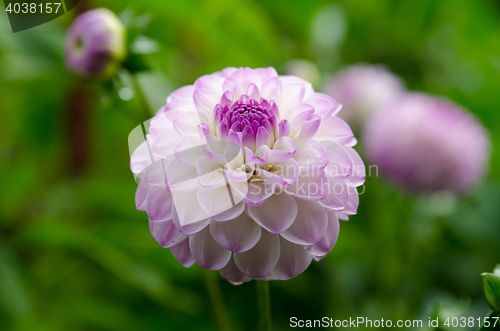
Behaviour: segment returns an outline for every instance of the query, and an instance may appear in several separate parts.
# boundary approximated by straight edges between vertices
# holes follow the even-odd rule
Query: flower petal
[[[328,177],[333,178],[346,178],[352,175],[353,171],[353,164],[350,156],[344,147],[337,143],[333,141],[322,141],[321,144],[326,152],[329,163],[325,169]]]
[[[231,252],[218,244],[213,237],[208,227],[189,237],[189,246],[194,259],[198,265],[208,270],[218,270],[226,266],[231,256]]]
[[[181,136],[176,132],[174,128],[170,128],[159,133],[155,140],[151,145],[151,150],[154,155],[160,158],[166,159],[170,156],[174,154],[174,149],[181,139]]]
[[[272,78],[277,77],[278,77],[278,73],[276,71],[273,67],[268,67],[266,68],[257,68],[254,70],[257,75],[261,78],[262,82],[264,82]]]
[[[278,77],[273,77],[263,83],[261,89],[261,97],[267,100],[274,100],[277,102],[281,101],[279,100],[275,100],[278,95],[279,97],[279,95],[281,91],[281,83]]]
[[[235,263],[243,273],[253,278],[262,278],[269,274],[270,272],[275,266],[278,261],[280,253],[280,243],[278,235],[273,235],[266,231],[262,231],[261,237],[258,243],[251,249],[242,253],[233,253]]]
[[[277,162],[283,161],[291,158],[296,155],[296,149],[293,140],[289,137],[280,137],[274,144],[272,150],[267,151],[267,159],[270,164]]]
[[[191,98],[194,91],[194,85],[186,85],[172,92],[167,98],[167,103],[169,103],[174,100],[180,98]]]
[[[329,183],[328,194],[326,198],[320,201],[320,203],[330,210],[339,211],[343,211],[348,202],[349,196],[349,187],[344,179],[329,178]]]
[[[328,179],[325,170],[313,170],[308,172],[301,172],[297,180],[293,185],[286,187],[286,192],[300,199],[315,201],[323,200],[327,196],[328,192]]]
[[[356,187],[362,185],[365,181],[366,173],[366,169],[364,164],[361,158],[357,152],[351,147],[346,146],[345,149],[349,155],[352,161],[353,165],[353,171],[351,176],[347,179],[347,183],[351,186],[355,186]]]
[[[210,75],[205,75],[200,77],[195,81],[194,85],[195,91],[198,90],[212,90],[215,92],[222,94],[222,85],[224,82],[224,78],[218,75],[212,74]]]
[[[241,272],[241,270],[239,269],[234,261],[234,257],[232,256],[229,261],[225,267],[219,270],[218,270],[220,274],[232,284],[235,285],[239,285],[245,282],[252,280],[252,278],[248,276]]]
[[[338,143],[343,145],[354,146],[357,142],[351,129],[347,123],[341,119],[336,116],[332,116],[328,118],[323,118],[317,132],[314,137],[317,141],[328,140],[334,140]]]
[[[297,204],[294,198],[284,192],[280,194],[275,194],[266,199],[262,205],[258,206],[248,206],[248,214],[261,226],[265,229],[274,234],[278,234],[281,233],[290,227],[296,218],[297,214]]]
[[[241,201],[234,206],[227,210],[219,214],[212,216],[211,218],[216,221],[221,222],[231,220],[241,215],[244,211],[245,207],[245,202]]]
[[[197,111],[191,111],[183,114],[175,118],[172,123],[174,128],[179,135],[183,136],[190,133],[198,134],[198,125],[201,123],[199,115]]]
[[[250,206],[258,206],[263,204],[265,200],[274,194],[276,187],[270,185],[266,182],[260,181],[252,182],[245,185],[239,185],[236,189],[237,192],[243,193],[241,187],[247,190],[244,199],[245,203]],[[231,188],[235,188],[235,184],[231,184]]]
[[[179,231],[187,235],[190,235],[199,231],[204,228],[209,224],[209,220],[208,216],[197,201],[197,190],[178,193],[174,191],[172,195],[173,199],[172,220]]]
[[[136,192],[135,197],[136,209],[142,211],[146,211],[146,206],[147,196],[149,192],[150,188],[150,187],[139,185]]]
[[[325,168],[328,163],[328,160],[326,152],[321,144],[317,141],[310,138],[301,140],[295,144],[295,148],[297,152],[294,157],[302,171],[321,170]]]
[[[208,189],[203,187],[200,187],[197,192],[197,200],[205,212],[209,217],[220,214],[229,210],[234,207],[238,203],[242,201],[238,194],[234,194],[228,185],[225,185],[220,187],[212,189]]]
[[[261,227],[246,214],[244,213],[234,219],[223,222],[219,222],[212,220],[210,226],[210,230],[215,240],[223,247],[235,253],[245,252],[255,246],[261,237]]]
[[[187,236],[183,241],[174,246],[170,248],[173,255],[184,267],[188,268],[192,266],[195,262],[195,261],[191,253],[191,251],[189,245],[189,239]]]
[[[323,256],[330,252],[334,246],[337,240],[339,233],[339,221],[336,212],[327,210],[328,220],[328,225],[325,234],[321,240],[314,245],[306,247],[307,249],[312,255],[317,256]]]
[[[309,104],[315,108],[315,113],[323,118],[324,118],[336,115],[343,106],[334,99],[328,95],[323,93],[316,92],[308,98],[303,101]]]
[[[277,279],[283,280],[287,280],[295,277],[300,274],[307,269],[313,259],[313,255],[312,255],[306,250],[304,246],[295,244],[288,241],[280,237],[280,246],[281,248],[280,257],[277,264],[271,272],[272,276],[273,276]]]
[[[302,129],[300,130],[298,140],[306,139],[308,138],[312,138],[316,133],[318,129],[321,122],[321,117],[315,114],[310,114],[307,118],[303,125],[302,124]]]
[[[283,161],[274,163],[269,170],[265,170],[259,167],[256,168],[256,175],[260,178],[264,180],[269,184],[279,187],[286,187],[291,185],[296,182],[299,174],[299,167],[297,163],[294,159],[288,159]]]
[[[292,225],[288,229],[281,233],[281,236],[293,243],[301,245],[312,245],[318,242],[324,235],[327,227],[328,221],[327,215],[324,207],[318,202],[299,199],[295,199],[298,209],[297,215]]]
[[[160,188],[151,188],[148,194],[146,204],[146,210],[150,219],[153,221],[158,221],[170,219],[172,218],[172,203],[173,201],[171,193],[168,190]]]
[[[153,237],[161,246],[167,248],[176,245],[186,238],[186,236],[179,232],[176,228],[172,221],[173,220],[159,221],[155,221],[149,220],[150,230]]]

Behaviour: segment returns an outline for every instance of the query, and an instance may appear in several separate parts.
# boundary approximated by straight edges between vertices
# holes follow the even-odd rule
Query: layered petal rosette
[[[200,77],[194,84],[177,89],[167,99],[167,104],[151,121],[146,139],[131,155],[131,168],[139,180],[136,199],[137,209],[147,211],[152,235],[164,247],[170,247],[175,258],[187,268],[195,263],[206,269],[217,270],[234,285],[253,279],[290,279],[303,272],[314,259],[319,260],[333,248],[339,232],[339,219],[345,220],[356,212],[359,200],[356,187],[364,183],[365,170],[362,160],[352,147],[357,143],[349,126],[336,115],[342,106],[329,96],[315,92],[310,83],[294,76],[279,76],[273,68],[227,68],[219,72]]]

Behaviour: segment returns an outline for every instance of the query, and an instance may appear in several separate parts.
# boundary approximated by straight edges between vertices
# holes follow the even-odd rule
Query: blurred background
[[[146,213],[135,210],[134,195],[137,187],[129,167],[128,133],[148,117],[124,77],[118,97],[101,84],[84,84],[66,71],[63,60],[64,33],[78,12],[104,6],[118,14],[129,8],[151,22],[145,35],[158,41],[158,51],[148,56],[153,72],[144,77],[145,95],[151,107],[158,109],[173,89],[194,82],[196,78],[228,66],[275,67],[282,75],[292,59],[306,59],[318,66],[320,75],[314,83],[318,90],[335,70],[359,62],[382,64],[403,78],[408,88],[450,98],[473,112],[491,133],[493,149],[490,170],[482,185],[468,196],[457,199],[445,194],[425,196],[406,193],[381,177],[369,176],[361,193],[359,213],[341,224],[340,238],[331,253],[319,263],[315,262],[301,275],[289,281],[274,281],[270,284],[274,329],[287,330],[292,316],[302,319],[365,317],[373,319],[424,319],[435,316],[482,317],[490,312],[482,293],[481,272],[491,271],[500,260],[500,156],[495,147],[500,144],[500,2],[493,0],[334,1],[286,1],[240,0],[167,1],[145,0],[132,3],[115,0],[82,1],[74,10],[50,23],[13,35],[2,6],[0,17],[0,330],[217,330],[202,270],[198,265],[185,269],[150,236]],[[233,287],[214,270],[234,330],[255,330],[258,312],[254,281]]]

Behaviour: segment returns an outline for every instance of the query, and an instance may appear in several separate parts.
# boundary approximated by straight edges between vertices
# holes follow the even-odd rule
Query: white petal
[[[328,221],[327,215],[324,207],[318,202],[299,199],[295,199],[298,209],[297,217],[291,226],[285,231],[281,233],[284,238],[293,243],[301,245],[312,245],[318,242],[324,235],[327,227]]]
[[[167,248],[176,245],[186,238],[186,236],[179,232],[176,228],[172,221],[173,220],[159,221],[155,221],[149,220],[150,230],[153,237],[161,246]]]
[[[225,267],[219,270],[218,270],[221,275],[230,282],[234,285],[239,285],[245,282],[249,282],[252,278],[248,276],[241,272],[241,271],[237,266],[234,261],[234,257],[231,257],[231,258]]]
[[[258,206],[248,206],[248,210],[249,216],[253,218],[258,224],[273,234],[277,234],[282,232],[289,228],[294,221],[297,215],[297,203],[293,197],[285,193],[275,194],[266,199],[262,205]]]
[[[310,138],[301,140],[295,144],[296,153],[294,157],[302,171],[320,170],[325,168],[328,163],[328,158],[326,152],[323,147],[319,142],[315,140]]]
[[[331,178],[346,178],[352,175],[353,171],[353,163],[350,156],[344,147],[334,141],[322,141],[321,144],[326,152],[329,163],[325,169],[328,177]]]
[[[135,197],[136,209],[142,211],[146,211],[146,206],[147,196],[149,192],[150,188],[146,186],[139,185],[136,192]]]
[[[171,193],[168,190],[160,188],[151,188],[148,194],[146,204],[146,210],[150,219],[153,221],[158,221],[170,219],[172,218],[172,203],[173,201]]]
[[[273,276],[277,279],[283,280],[287,280],[295,277],[300,274],[307,269],[313,259],[313,255],[312,255],[306,250],[304,246],[291,243],[285,239],[280,238],[280,246],[281,248],[280,257],[275,267],[271,272],[272,276]]]
[[[306,172],[301,172],[296,182],[292,185],[285,188],[286,192],[298,198],[307,200],[318,201],[323,199],[327,196],[328,192],[328,179],[326,175],[325,170],[313,170]]]
[[[334,246],[337,240],[339,233],[339,221],[336,212],[327,210],[328,220],[328,225],[325,234],[321,240],[314,245],[306,247],[307,249],[312,255],[317,256],[323,256],[330,252]]]
[[[239,269],[245,274],[253,278],[261,278],[269,274],[270,272],[275,266],[279,258],[280,252],[280,244],[278,236],[263,230],[259,241],[251,250],[241,253],[233,253],[234,260]]]
[[[198,133],[198,126],[201,122],[198,112],[193,111],[182,114],[173,120],[173,126],[177,133],[181,136],[191,133],[196,134]]]
[[[189,237],[189,246],[194,259],[201,267],[210,270],[218,270],[226,266],[231,256],[231,252],[218,244],[215,240],[210,232],[209,228],[206,228],[201,231]]]
[[[192,266],[195,262],[195,261],[191,253],[189,245],[189,238],[186,237],[183,241],[176,245],[171,247],[171,251],[174,256],[184,267],[188,268]]]
[[[240,253],[248,250],[255,246],[261,237],[261,227],[248,216],[244,212],[241,215],[234,219],[223,222],[212,221],[210,225],[210,230],[215,240],[223,247],[235,253]]]
[[[185,192],[172,192],[173,201],[172,218],[177,228],[183,233],[187,235],[197,232],[206,226],[209,222],[208,216],[199,203],[197,199],[197,190]]]
[[[241,201],[237,194],[233,194],[232,190],[230,190],[230,186],[226,185],[213,189],[209,189],[202,187],[198,188],[197,197],[198,202],[209,218],[227,211],[236,206]]]
[[[356,144],[356,140],[352,131],[348,124],[344,121],[336,116],[332,116],[322,120],[318,130],[315,135],[314,138],[320,141],[323,140],[332,140],[332,139],[340,144],[345,145],[352,146]]]
[[[227,221],[233,219],[237,217],[243,213],[245,208],[245,202],[241,201],[233,207],[219,214],[212,216],[211,218],[216,221],[220,222]]]
[[[337,179],[329,178],[329,183],[328,194],[326,198],[320,201],[320,203],[330,210],[338,211],[342,211],[345,207],[348,202],[349,196],[349,191],[350,187],[349,187],[344,179]]]
[[[347,183],[351,186],[355,186],[356,187],[362,185],[365,181],[366,173],[366,169],[364,164],[361,158],[357,152],[351,147],[346,146],[345,149],[349,155],[352,161],[353,165],[353,171],[351,176],[347,179]]]
[[[180,142],[181,138],[175,130],[174,128],[169,128],[171,129],[164,130],[160,133],[158,135],[154,141],[151,145],[151,150],[154,155],[160,158],[164,158],[164,159],[168,158],[174,154],[174,150],[177,144]]]

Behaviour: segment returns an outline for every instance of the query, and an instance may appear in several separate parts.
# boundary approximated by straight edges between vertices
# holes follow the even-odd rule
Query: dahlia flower
[[[194,84],[177,89],[168,97],[166,106],[151,120],[146,140],[131,155],[131,168],[140,182],[136,195],[136,208],[147,212],[152,235],[162,247],[170,247],[175,258],[187,268],[195,263],[206,269],[217,270],[234,285],[253,279],[289,279],[303,272],[314,259],[319,260],[329,252],[336,242],[339,230],[339,219],[347,220],[348,216],[355,214],[359,200],[356,188],[364,182],[365,172],[362,160],[352,146],[357,143],[349,126],[336,116],[341,107],[332,97],[314,91],[310,83],[294,76],[279,76],[272,67],[255,69],[245,68],[230,68],[198,78]]]
[[[70,27],[66,37],[65,48],[65,57],[67,66],[70,71],[83,76],[98,78],[108,77],[116,71],[120,63],[124,58],[126,54],[125,37],[125,28],[116,15],[108,9],[102,8],[88,11],[78,16]]]
[[[372,65],[358,64],[346,68],[338,72],[325,86],[325,92],[333,97],[343,105],[342,111],[338,115],[352,126],[358,128],[370,117],[370,115],[380,109],[404,91],[404,87],[402,81],[396,76],[390,72],[382,65]]]
[[[460,193],[465,193],[476,185],[483,176],[489,157],[489,141],[487,132],[475,117],[459,106],[448,100],[415,93],[409,93],[396,100],[373,116],[366,124],[364,135],[365,150],[368,158],[379,167],[380,171],[404,187],[410,190],[430,192],[435,191],[450,191]]]

